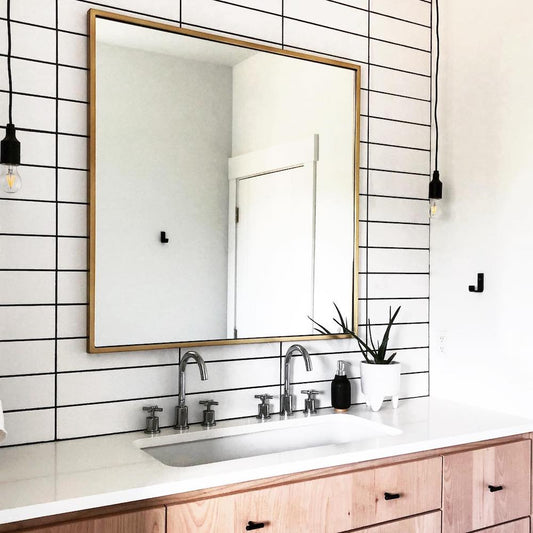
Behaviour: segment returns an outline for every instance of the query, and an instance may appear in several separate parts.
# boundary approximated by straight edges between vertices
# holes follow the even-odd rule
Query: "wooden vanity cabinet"
[[[410,518],[403,519],[388,523],[357,530],[357,533],[439,533],[441,526],[441,513],[438,511]],[[516,533],[522,533],[521,531]]]
[[[520,520],[515,521],[489,528],[478,531],[477,533],[530,533],[530,518],[525,518]]]
[[[263,531],[271,533],[285,533],[289,531],[304,531],[308,533],[321,533],[345,531],[439,509],[441,502],[441,457],[426,459],[294,483],[217,498],[213,498],[185,504],[167,506],[167,533],[229,531],[244,532],[248,522],[264,524]]]
[[[249,523],[262,524],[264,533],[335,533],[342,532],[371,533],[520,533],[531,533],[531,434],[480,443],[416,453],[409,456],[377,460],[365,464],[341,466],[210,489],[110,507],[0,526],[0,532],[57,533],[236,533],[255,530],[246,529]]]
[[[151,509],[126,513],[121,513],[98,518],[74,521],[58,525],[52,525],[35,529],[25,530],[29,533],[165,533],[165,506]]]
[[[443,462],[443,516],[442,533],[463,533],[477,530],[530,515],[531,501],[531,440],[516,442],[445,455]]]

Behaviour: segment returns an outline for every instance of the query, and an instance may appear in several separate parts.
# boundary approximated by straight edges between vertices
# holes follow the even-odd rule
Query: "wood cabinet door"
[[[399,520],[385,524],[357,530],[357,533],[439,533],[441,530],[441,513],[437,511],[416,517]],[[521,531],[516,533],[523,533]]]
[[[441,458],[438,457],[301,482],[190,503],[173,505],[167,508],[167,533],[193,531],[197,533],[244,532],[249,522],[263,524],[262,531],[272,533],[304,532],[309,533],[334,533],[358,528],[439,509],[441,502]]]
[[[165,533],[165,507],[159,507],[159,508],[127,513],[118,514],[99,518],[77,521],[68,523],[29,530],[28,533]]]
[[[531,440],[525,440],[517,442],[444,456],[443,471],[443,533],[461,533],[480,529],[521,518],[530,514],[530,481],[531,459]]]
[[[530,533],[530,518],[524,518],[524,519],[504,524],[479,531],[478,533]]]

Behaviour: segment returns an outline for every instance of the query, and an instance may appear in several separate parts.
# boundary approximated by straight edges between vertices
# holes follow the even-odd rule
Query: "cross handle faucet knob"
[[[152,406],[144,406],[143,409],[144,411],[148,411],[150,412],[150,416],[155,416],[155,412],[162,412],[163,410],[164,409],[157,406],[159,405],[156,405]]]
[[[309,415],[317,413],[316,396],[322,392],[312,389],[302,390],[301,391],[302,394],[307,394],[308,397],[305,399],[305,403],[304,414]]]
[[[262,401],[262,405],[266,404],[268,400],[273,399],[273,396],[268,394],[259,394],[254,396],[254,398],[260,399]]]
[[[262,401],[258,406],[258,413],[256,417],[261,420],[265,420],[271,418],[270,411],[271,406],[267,401],[273,399],[273,396],[268,394],[258,394],[253,396]]]
[[[157,412],[161,412],[164,410],[156,405],[152,406],[144,406],[142,411],[148,411],[149,415],[146,419],[146,427],[144,431],[147,435],[148,434],[152,435],[160,432],[159,425],[159,417],[154,414]]]
[[[199,401],[200,406],[205,404],[206,408],[203,412],[203,417],[202,426],[207,427],[207,428],[212,427],[216,425],[215,415],[215,411],[211,409],[211,406],[220,404],[218,401],[210,400],[203,400]]]
[[[211,406],[215,405],[219,405],[219,403],[218,401],[210,400],[201,400],[200,399],[199,404],[204,405],[206,406],[206,410],[209,411],[211,410]]]

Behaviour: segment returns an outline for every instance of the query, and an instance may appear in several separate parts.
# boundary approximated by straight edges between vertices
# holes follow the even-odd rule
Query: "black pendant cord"
[[[436,16],[436,54],[435,77],[435,98],[434,111],[435,133],[435,171],[439,170],[438,169],[438,160],[439,138],[438,113],[438,84],[439,74],[440,52],[440,45],[439,22],[439,0],[435,0]]]
[[[12,103],[13,95],[12,97],[13,89],[12,83],[11,60],[12,43],[11,30],[11,0],[7,0],[7,35],[8,39],[7,58],[8,81],[9,91],[9,105],[8,109],[9,119],[9,123],[12,124],[13,123],[12,116]]]

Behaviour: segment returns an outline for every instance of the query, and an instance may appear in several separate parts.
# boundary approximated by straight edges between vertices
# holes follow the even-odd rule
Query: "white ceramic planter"
[[[396,362],[386,365],[381,365],[371,364],[364,361],[360,362],[361,376],[361,385],[366,403],[374,412],[379,411],[385,398],[392,398],[393,409],[398,407],[400,387],[400,378],[401,364]]]

